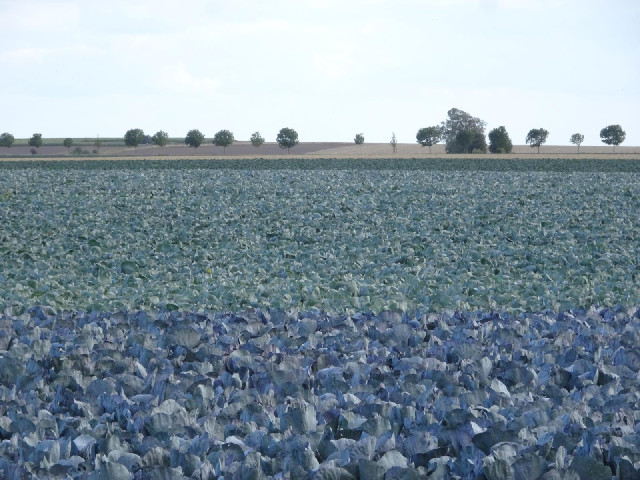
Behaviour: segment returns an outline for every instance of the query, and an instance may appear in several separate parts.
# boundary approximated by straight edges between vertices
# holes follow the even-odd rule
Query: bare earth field
[[[496,154],[473,155],[455,154],[446,154],[442,144],[433,146],[430,153],[428,148],[422,147],[416,143],[408,143],[398,144],[395,156],[388,143],[367,143],[360,145],[344,142],[302,142],[288,153],[275,142],[268,142],[257,149],[248,142],[236,142],[224,151],[222,147],[206,144],[196,149],[181,145],[168,145],[164,147],[150,146],[141,146],[135,149],[124,147],[102,147],[97,155],[85,156],[72,155],[67,148],[60,146],[42,146],[36,155],[32,155],[28,146],[18,146],[10,148],[0,148],[0,158],[4,160],[32,158],[40,160],[50,158],[89,158],[112,159],[151,158],[155,159],[174,158],[264,158],[285,156],[307,158],[423,158],[447,156],[453,158],[495,158]],[[539,153],[527,145],[515,145],[512,153],[503,156],[507,158],[619,158],[640,159],[640,146],[619,146],[614,151],[612,146],[582,146],[578,155],[576,146],[542,146]]]

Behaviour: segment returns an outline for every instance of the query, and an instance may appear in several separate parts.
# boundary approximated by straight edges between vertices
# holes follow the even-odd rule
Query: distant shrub
[[[264,143],[264,139],[258,131],[256,131],[251,135],[250,140],[252,145],[257,149]]]
[[[32,155],[34,155],[38,153],[38,150],[35,148],[31,148],[30,151]]]
[[[513,147],[512,142],[504,126],[500,126],[491,130],[488,135],[489,139],[489,151],[492,153],[497,153],[501,154],[506,153],[511,153]]]
[[[28,144],[33,147],[38,148],[42,146],[43,142],[42,138],[42,134],[38,133],[34,133],[32,137],[29,139]]]
[[[97,154],[99,153],[97,149],[93,149],[92,152],[93,154]]]
[[[73,144],[73,139],[71,138],[65,138],[63,142],[63,145],[68,148],[70,149]]]
[[[12,134],[5,132],[0,135],[0,146],[10,148],[13,144],[15,140],[14,136]]]
[[[356,134],[354,139],[354,143],[358,145],[362,145],[364,142],[365,141],[364,136],[362,133],[357,133],[359,134]]]

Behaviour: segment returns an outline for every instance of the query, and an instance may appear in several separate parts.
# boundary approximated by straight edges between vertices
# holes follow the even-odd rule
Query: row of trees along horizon
[[[485,133],[486,122],[463,111],[452,107],[448,112],[448,118],[439,125],[421,128],[417,131],[416,140],[422,147],[429,147],[430,154],[432,145],[444,142],[446,153],[468,154],[492,152],[496,154],[511,153],[513,145],[506,128],[502,125],[488,132],[489,143],[487,144]],[[140,145],[153,144],[164,148],[169,142],[169,135],[161,129],[152,136],[146,135],[142,129],[129,129],[124,136],[124,145],[136,148]],[[613,150],[625,140],[626,132],[618,125],[610,125],[599,131],[602,143],[613,146]],[[299,143],[298,134],[294,129],[286,127],[280,130],[275,139],[280,147],[289,151]],[[545,128],[533,128],[528,133],[524,142],[540,151],[540,146],[546,143],[549,133]],[[227,147],[233,144],[235,140],[233,133],[228,130],[220,130],[213,136],[212,143],[217,146],[222,146],[225,153]],[[205,136],[198,129],[188,131],[183,142],[188,146],[197,149],[205,141]],[[42,134],[36,133],[27,141],[33,154],[43,143]],[[0,135],[0,146],[11,147],[15,142],[14,136],[6,132]],[[258,148],[266,141],[259,132],[254,132],[249,139],[254,147]],[[584,134],[576,133],[570,136],[570,142],[576,145],[579,153],[581,145],[584,141]],[[353,143],[361,145],[365,141],[363,133],[357,133]],[[394,132],[390,142],[393,153],[396,153],[398,143]],[[73,138],[66,138],[63,142],[64,146],[70,149],[73,145]],[[103,142],[98,138],[94,143],[96,154]],[[74,153],[88,153],[77,146]]]

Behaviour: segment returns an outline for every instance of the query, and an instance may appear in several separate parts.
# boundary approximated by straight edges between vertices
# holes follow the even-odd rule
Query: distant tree
[[[252,145],[257,149],[264,143],[264,139],[258,131],[256,131],[251,135],[250,140]]]
[[[185,138],[185,144],[196,149],[201,145],[205,137],[199,130],[195,129],[194,130],[190,130],[187,134]]]
[[[484,131],[486,122],[463,111],[456,108],[453,108],[448,111],[448,119],[442,123],[442,137],[446,142],[445,147],[446,153],[470,153],[475,148],[487,152],[486,141],[484,138]],[[464,130],[468,130],[474,133],[474,139],[469,142],[466,141],[470,138],[470,134],[465,134],[457,135]],[[463,144],[459,144],[458,140],[465,140]],[[482,136],[482,141],[479,137]]]
[[[540,151],[540,146],[545,143],[546,143],[549,132],[543,128],[537,129],[531,129],[528,133],[526,137],[526,143],[532,147],[537,147],[538,154]]]
[[[151,135],[145,134],[141,143],[144,145],[148,145],[152,143],[152,137],[150,136]]]
[[[94,144],[96,153],[99,153],[99,149],[100,149],[102,145],[102,141],[99,136],[95,139]]]
[[[276,138],[277,142],[282,149],[287,148],[288,154],[290,149],[294,147],[299,143],[298,138],[298,133],[294,130],[290,128],[284,127],[279,132]]]
[[[419,129],[416,135],[416,140],[422,147],[427,146],[429,147],[429,152],[431,155],[431,146],[438,143],[442,137],[442,131],[441,127],[437,126],[432,126]]]
[[[15,140],[14,136],[12,134],[5,132],[0,135],[0,146],[10,148],[13,144]]]
[[[583,144],[584,139],[584,135],[579,133],[576,133],[570,136],[570,142],[578,146],[578,154],[580,151],[580,146],[582,142]]]
[[[73,144],[73,139],[71,138],[65,138],[63,142],[63,146],[69,149],[70,149]]]
[[[217,146],[223,146],[223,152],[226,153],[226,147],[230,145],[234,142],[234,138],[233,133],[228,130],[219,130],[214,136],[212,143]]]
[[[390,142],[389,142],[392,148],[393,154],[396,154],[397,150],[397,140],[395,132],[392,132],[392,136]]]
[[[363,134],[361,133],[359,133],[355,135],[354,142],[357,145],[361,145],[364,143],[365,139]]]
[[[157,132],[152,136],[152,142],[156,145],[160,147],[162,147],[166,146],[168,142],[168,138],[169,138],[167,133],[161,130]]]
[[[489,141],[489,151],[492,153],[511,153],[513,147],[512,142],[504,126],[500,126],[490,131],[488,135]]]
[[[42,139],[42,134],[38,133],[34,133],[28,142],[28,145],[36,148],[40,148],[41,147],[43,142]]]
[[[134,147],[135,149],[139,145],[144,141],[145,135],[142,129],[131,129],[126,132],[124,137],[125,145],[129,147]]]
[[[615,153],[615,147],[624,142],[626,137],[626,133],[620,125],[610,125],[600,130],[600,135],[602,142],[608,145],[613,145],[613,150]]]

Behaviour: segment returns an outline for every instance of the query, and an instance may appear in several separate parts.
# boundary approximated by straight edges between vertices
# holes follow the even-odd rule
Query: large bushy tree
[[[217,146],[223,146],[223,152],[226,153],[226,147],[234,143],[234,136],[232,132],[228,130],[219,130],[214,136],[212,143]]]
[[[125,133],[124,140],[126,146],[135,148],[139,145],[144,141],[145,135],[142,129],[130,129]]]
[[[600,130],[600,135],[602,142],[608,145],[613,145],[613,150],[615,153],[615,147],[624,142],[626,137],[626,133],[620,125],[610,125]]]
[[[38,133],[34,133],[30,139],[28,141],[28,145],[32,147],[39,148],[41,147],[43,142],[42,138],[42,134]]]
[[[185,138],[185,144],[196,149],[201,145],[204,140],[205,136],[197,129],[193,129],[188,132]]]
[[[486,153],[487,149],[486,140],[484,137],[486,122],[463,111],[456,108],[453,108],[448,111],[448,119],[442,123],[442,134],[445,141],[445,149],[447,153],[472,153],[475,149]],[[460,133],[466,131],[468,133]]]
[[[540,146],[545,143],[548,137],[549,133],[546,129],[542,128],[532,129],[528,132],[525,142],[532,147],[537,147],[538,154],[540,151]]]
[[[9,133],[5,132],[0,135],[0,146],[10,148],[14,143],[15,139],[13,135]]]
[[[489,141],[489,151],[492,153],[511,153],[513,147],[512,142],[504,126],[500,126],[491,130],[488,135]]]
[[[437,144],[441,140],[442,136],[442,128],[438,126],[432,126],[419,129],[416,135],[416,140],[422,147],[427,146],[429,147],[429,152],[431,155],[431,149],[432,145]]]
[[[286,148],[289,154],[290,149],[294,147],[299,143],[298,138],[298,133],[294,130],[287,127],[283,127],[279,132],[276,138],[277,142],[282,149]]]
[[[169,138],[167,133],[161,130],[157,132],[151,137],[153,143],[158,146],[162,147],[166,146],[168,142],[168,138]]]
[[[264,139],[261,135],[260,132],[256,131],[251,135],[250,140],[252,145],[257,149],[263,144],[265,140]]]
[[[584,139],[584,135],[579,133],[573,133],[570,138],[570,142],[578,146],[578,154],[580,151],[580,145],[583,143]]]

